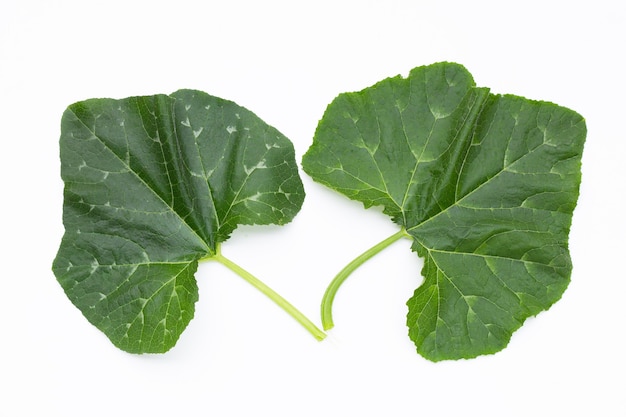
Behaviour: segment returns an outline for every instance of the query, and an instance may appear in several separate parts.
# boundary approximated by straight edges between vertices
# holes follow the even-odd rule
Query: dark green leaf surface
[[[300,209],[304,196],[291,142],[252,113],[234,103],[198,91],[182,90],[170,95],[135,97],[121,100],[93,99],[71,105],[63,115],[60,144],[64,198],[64,217],[65,233],[53,266],[54,273],[70,299],[92,323],[104,332],[117,347],[130,352],[165,352],[173,346],[193,316],[198,293],[195,277],[198,260],[214,255],[219,244],[240,224],[283,224],[290,221]]]
[[[568,235],[581,177],[580,162],[586,131],[584,119],[575,112],[551,103],[535,101],[510,95],[493,95],[485,88],[477,88],[470,74],[459,64],[440,63],[414,69],[407,78],[393,77],[359,92],[342,94],[330,104],[318,126],[313,144],[303,158],[303,169],[314,179],[369,207],[381,205],[386,213],[412,237],[414,250],[424,259],[423,283],[408,302],[407,322],[410,336],[423,356],[432,360],[469,358],[498,351],[506,346],[512,334],[527,318],[547,309],[560,298],[568,284],[572,268],[568,248]]]

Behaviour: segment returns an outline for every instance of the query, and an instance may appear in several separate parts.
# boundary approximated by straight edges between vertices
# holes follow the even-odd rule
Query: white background
[[[119,416],[142,415],[281,416],[440,415],[491,416],[626,415],[624,236],[623,206],[625,167],[624,11],[617,1],[339,1],[122,1],[2,0],[0,7],[1,248],[0,331],[0,416]],[[174,349],[164,355],[130,355],[116,349],[67,299],[50,270],[62,233],[62,182],[59,175],[58,143],[60,116],[68,104],[91,97],[124,97],[194,88],[238,102],[281,131],[295,143],[298,162],[310,144],[317,122],[328,104],[339,92],[359,90],[389,76],[406,75],[411,68],[445,60],[464,64],[478,83],[494,91],[551,101],[578,111],[586,118],[589,132],[583,159],[583,181],[569,241],[574,265],[571,285],[553,309],[527,321],[501,353],[476,359],[431,363],[416,354],[405,327],[405,302],[420,282],[421,261],[409,250],[409,241],[397,242],[354,274],[341,289],[335,303],[335,327],[325,342],[317,342],[286,314],[240,278],[218,264],[202,264],[197,275],[200,293],[195,316]],[[307,196],[302,212],[286,227],[240,228],[223,247],[224,254],[249,269],[319,324],[319,302],[330,279],[352,258],[398,229],[381,214],[329,191],[303,175]]]

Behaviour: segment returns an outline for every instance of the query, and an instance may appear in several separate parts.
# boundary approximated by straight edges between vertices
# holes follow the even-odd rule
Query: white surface
[[[617,1],[377,1],[100,1],[2,0],[0,7],[0,111],[2,151],[2,278],[0,310],[0,416],[210,415],[215,416],[330,416],[385,415],[544,416],[567,415],[620,416],[626,415],[624,278],[625,228],[623,209],[626,145],[624,134],[624,12]],[[527,322],[502,353],[473,360],[433,364],[415,354],[404,324],[405,303],[420,280],[421,262],[408,249],[408,242],[398,242],[350,277],[336,298],[335,329],[319,344],[283,312],[245,282],[218,264],[203,264],[198,274],[200,297],[193,320],[174,349],[164,356],[133,356],[117,350],[66,298],[50,270],[62,233],[62,183],[59,176],[58,144],[60,116],[67,105],[86,98],[170,93],[180,88],[194,88],[238,102],[283,132],[295,143],[298,161],[307,148],[326,105],[340,92],[362,89],[383,78],[441,60],[464,63],[479,84],[493,91],[552,101],[585,115],[589,132],[583,160],[583,183],[570,238],[574,269],[571,286],[552,309]],[[288,227],[242,228],[223,247],[224,254],[251,271],[319,323],[318,305],[327,284],[335,273],[357,254],[397,230],[386,218],[319,186],[303,174],[307,195],[303,210]]]

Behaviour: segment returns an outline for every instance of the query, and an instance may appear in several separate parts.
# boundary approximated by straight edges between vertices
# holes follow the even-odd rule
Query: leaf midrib
[[[160,201],[162,202],[164,206],[168,207],[172,213],[174,213],[181,223],[185,225],[193,235],[195,235],[204,246],[206,250],[206,253],[211,253],[210,247],[207,243],[187,221],[173,207],[169,204],[151,187],[148,184],[128,163],[121,158],[108,146],[106,142],[97,135],[94,129],[90,128],[71,108],[70,111],[74,116],[103,146],[110,153],[124,165],[128,170],[130,172]],[[159,146],[163,152],[163,149],[161,142],[159,142]],[[169,177],[169,170],[168,172],[168,179]]]
[[[547,143],[543,142],[525,154],[514,160],[507,165],[502,167],[496,174],[492,176],[459,199],[455,201],[447,207],[437,213],[415,225],[416,226],[406,227],[407,233],[415,230],[435,219],[439,216],[447,212],[454,207],[468,208],[470,206],[462,206],[460,203],[472,196],[475,193],[506,171],[518,161],[530,155],[538,149]],[[520,208],[527,210],[531,210],[531,208],[519,206],[521,207],[499,208],[492,208],[488,207],[483,209],[498,209],[503,210]],[[541,209],[542,210],[552,212],[552,210]],[[532,210],[540,210],[540,209],[532,208]],[[466,152],[469,153],[469,146]]]

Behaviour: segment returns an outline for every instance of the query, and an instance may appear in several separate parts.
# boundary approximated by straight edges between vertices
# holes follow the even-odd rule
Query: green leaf
[[[170,94],[121,99],[93,99],[73,104],[63,114],[60,144],[61,174],[65,184],[63,217],[65,232],[53,266],[54,273],[69,298],[89,321],[105,333],[116,346],[130,352],[165,352],[173,346],[193,316],[198,293],[194,274],[200,259],[215,259],[233,269],[232,264],[221,255],[218,245],[240,224],[286,224],[300,211],[304,196],[291,141],[250,112],[234,103],[198,91],[183,90]]]
[[[407,322],[410,336],[421,355],[433,361],[474,357],[499,351],[507,345],[512,334],[527,318],[547,309],[561,297],[569,282],[572,267],[568,247],[568,236],[581,178],[580,163],[586,132],[584,119],[575,112],[551,103],[529,100],[518,96],[490,94],[487,88],[477,88],[470,73],[459,64],[440,63],[413,69],[407,78],[389,78],[359,92],[342,94],[330,104],[318,126],[313,143],[303,159],[303,168],[313,179],[369,207],[380,206],[402,230],[358,258],[336,277],[325,297],[323,322],[326,328],[333,327],[330,306],[337,288],[352,270],[386,246],[401,237],[411,237],[413,250],[424,259],[423,282],[408,301]]]

